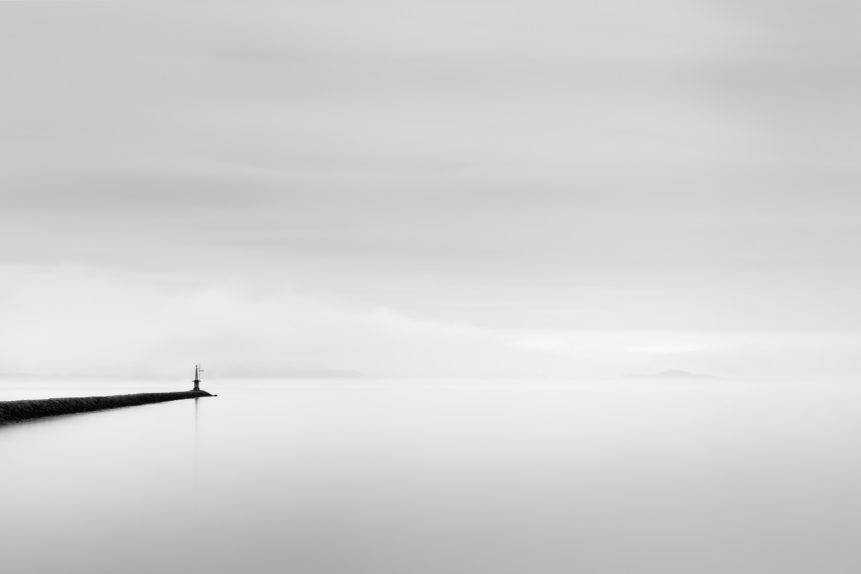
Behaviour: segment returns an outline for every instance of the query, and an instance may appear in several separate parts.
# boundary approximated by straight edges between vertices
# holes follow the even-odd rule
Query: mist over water
[[[825,381],[786,384],[725,381],[420,381],[337,380],[234,381],[208,385],[221,396],[43,420],[0,429],[0,501],[3,511],[0,533],[4,572],[221,572],[380,573],[731,572],[850,572],[861,566],[861,552],[855,544],[861,531],[861,388]],[[160,385],[137,382],[102,386],[103,394],[150,390]],[[20,397],[21,385],[0,388],[0,400]],[[93,393],[93,389],[65,387],[66,395]]]
[[[861,3],[844,0],[467,0],[432,2],[377,0],[295,0],[287,2],[0,2],[0,400],[189,390],[192,363],[211,366],[203,387],[218,396],[0,426],[0,574],[861,574],[861,249],[861,171],[858,160],[861,80]]]

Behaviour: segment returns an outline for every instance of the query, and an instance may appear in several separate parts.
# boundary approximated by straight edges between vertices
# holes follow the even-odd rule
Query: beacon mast
[[[199,383],[200,383],[199,375],[200,371],[200,365],[196,363],[195,368],[195,377],[193,381],[194,385],[193,391],[200,391]]]

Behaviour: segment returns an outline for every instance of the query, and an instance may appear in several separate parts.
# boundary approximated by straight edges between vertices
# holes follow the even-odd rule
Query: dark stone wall
[[[204,391],[187,391],[185,392],[157,393],[146,393],[122,395],[25,400],[0,402],[0,425],[51,416],[63,415],[117,408],[184,399],[214,396]]]

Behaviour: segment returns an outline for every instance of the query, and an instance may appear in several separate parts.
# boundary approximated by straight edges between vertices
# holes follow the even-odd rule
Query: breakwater
[[[0,426],[7,424],[19,422],[46,417],[96,411],[178,400],[216,396],[204,391],[187,391],[183,392],[147,393],[85,397],[76,397],[10,401],[0,402]]]

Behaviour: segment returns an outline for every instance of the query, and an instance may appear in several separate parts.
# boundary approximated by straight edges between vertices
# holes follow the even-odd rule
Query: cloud
[[[483,329],[405,316],[387,308],[356,308],[291,291],[287,286],[258,288],[241,282],[212,285],[201,282],[185,282],[166,277],[114,273],[76,267],[43,268],[3,266],[0,308],[4,318],[0,332],[0,373],[15,374],[168,376],[186,371],[189,363],[202,362],[212,364],[212,372],[225,376],[288,376],[292,374],[347,372],[371,375],[447,375],[477,372],[488,365],[474,360],[496,344]]]
[[[4,292],[21,303],[6,307],[19,335],[7,335],[9,368],[32,369],[46,349],[70,369],[81,369],[100,345],[123,366],[211,348],[236,351],[236,373],[310,366],[392,373],[568,373],[588,362],[571,349],[587,349],[607,363],[615,352],[636,363],[669,354],[707,362],[713,349],[735,349],[754,365],[758,352],[689,333],[850,332],[859,325],[859,171],[854,163],[859,40],[847,27],[858,9],[844,3],[685,1],[533,2],[479,0],[403,5],[389,1],[170,5],[0,2],[0,65],[5,70],[0,109],[0,261],[13,276]],[[673,332],[649,340],[623,334]],[[597,332],[622,333],[605,342]]]

